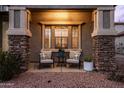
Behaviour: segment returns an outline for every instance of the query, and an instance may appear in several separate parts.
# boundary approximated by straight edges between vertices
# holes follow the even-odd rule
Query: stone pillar
[[[29,59],[30,53],[29,40],[29,36],[23,35],[9,35],[9,52],[11,52],[13,54],[17,55],[21,55],[22,60],[25,61],[21,64],[21,68],[24,70],[27,70],[28,68],[28,64],[30,60]]]
[[[112,71],[116,69],[115,58],[115,46],[114,44],[115,40],[114,36],[110,35],[111,36],[107,35],[109,36],[101,35],[99,36],[94,36],[93,39],[93,47],[94,55],[93,53],[94,57],[95,65],[97,70],[104,71]]]
[[[107,8],[103,7],[105,8],[99,8],[95,11],[94,12],[94,30],[92,34],[93,42],[93,55],[95,66],[95,68],[99,71],[105,71],[109,72],[114,70],[116,69],[115,56],[115,36],[116,34],[114,28],[114,9],[113,7]]]
[[[20,55],[21,55],[21,57],[23,61],[23,63],[21,63],[21,66],[22,70],[27,70],[28,68],[28,64],[30,61],[29,57],[30,53],[29,39],[32,35],[30,31],[29,25],[30,17],[30,12],[28,10],[27,11],[25,7],[20,7],[20,6],[18,7],[9,7],[9,27],[8,31],[9,43],[9,52],[13,54]],[[17,10],[19,14],[17,15],[16,16],[17,11],[16,13]],[[16,19],[17,20],[19,21],[16,21],[16,24],[14,23]],[[17,23],[18,25],[18,26],[16,25]],[[14,18],[15,17],[17,18]]]

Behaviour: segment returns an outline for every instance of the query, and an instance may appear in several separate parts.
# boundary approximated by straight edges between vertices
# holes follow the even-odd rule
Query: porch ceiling
[[[38,12],[31,12],[32,16],[32,22],[43,23],[67,23],[72,24],[74,23],[78,24],[82,23],[89,22],[92,20],[92,10],[87,11],[73,10],[42,10]]]

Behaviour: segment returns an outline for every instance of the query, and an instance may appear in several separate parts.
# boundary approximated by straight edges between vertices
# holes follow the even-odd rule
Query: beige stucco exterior
[[[7,36],[8,32],[7,34],[8,27],[8,25],[9,27],[8,22],[3,22],[2,27],[3,25],[2,31],[2,35],[4,38],[2,40],[3,44],[2,42],[2,50],[4,51],[8,51],[9,47],[8,42],[8,34]]]

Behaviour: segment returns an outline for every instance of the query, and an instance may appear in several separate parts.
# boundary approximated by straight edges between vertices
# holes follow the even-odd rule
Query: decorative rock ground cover
[[[18,77],[12,79],[12,80],[2,83],[0,83],[0,87],[4,87],[21,88],[36,88],[34,87],[39,88],[115,88],[119,87],[120,88],[124,88],[124,83],[120,82],[118,82],[107,80],[107,76],[104,74],[102,74],[98,72],[26,72],[24,73],[23,73]]]

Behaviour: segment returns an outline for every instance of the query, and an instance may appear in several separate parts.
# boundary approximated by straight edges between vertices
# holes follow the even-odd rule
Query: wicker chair
[[[42,68],[40,67],[44,65],[45,64],[49,64],[47,65],[52,64],[54,68],[54,62],[52,58],[52,52],[50,51],[41,51],[39,59],[39,68]]]
[[[69,57],[70,58],[66,59],[66,63],[67,65],[74,64],[78,64],[80,70],[81,63],[80,58],[80,53],[81,55],[80,51],[70,51]]]

